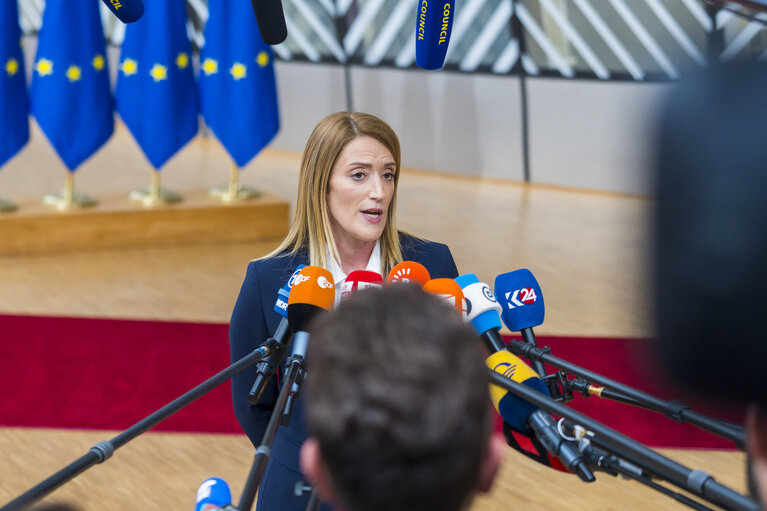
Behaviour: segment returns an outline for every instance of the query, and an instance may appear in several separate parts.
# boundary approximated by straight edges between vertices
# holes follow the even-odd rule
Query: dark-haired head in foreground
[[[302,469],[323,495],[347,511],[389,511],[394,509],[456,511],[465,509],[476,491],[488,491],[498,466],[504,442],[499,435],[491,435],[487,372],[477,336],[455,311],[414,285],[400,285],[361,291],[312,325],[308,361],[306,412],[311,439],[304,444],[301,455]]]
[[[767,490],[767,398],[763,374],[767,366],[767,128],[767,67],[763,64],[742,62],[717,66],[689,77],[675,89],[664,105],[659,132],[659,149],[657,153],[657,206],[655,232],[655,301],[658,335],[657,353],[668,374],[680,383],[697,393],[752,405],[748,415],[748,448],[757,482],[761,481],[763,496]]]

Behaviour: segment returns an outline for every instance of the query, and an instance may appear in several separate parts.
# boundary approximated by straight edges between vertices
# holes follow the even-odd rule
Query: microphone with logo
[[[140,19],[144,12],[144,5],[142,0],[101,0],[118,19],[124,23],[131,23]]]
[[[551,416],[536,406],[495,385],[490,384],[490,395],[494,406],[505,422],[512,428],[523,433],[532,431],[535,437],[546,450],[560,461],[568,471],[577,474],[585,483],[594,481],[595,477],[576,449],[561,436]],[[547,387],[531,368],[520,359],[506,350],[495,352],[485,362],[491,370],[543,394],[549,396]]]
[[[194,511],[236,511],[232,504],[232,499],[230,490],[228,484],[222,478],[213,477],[205,480],[200,486],[197,493]]]
[[[501,323],[500,317],[501,307],[487,284],[480,282],[475,274],[464,274],[455,279],[461,288],[463,293],[466,305],[466,319],[474,328],[490,353],[494,353],[505,348],[505,343],[500,335]]]
[[[436,1],[432,0],[420,0],[417,11],[415,43],[416,47],[416,62],[419,67],[429,70],[435,70],[443,67],[450,38],[453,23],[455,2],[451,0]]]
[[[398,283],[396,282],[407,283],[411,282],[416,283],[422,286],[431,279],[429,272],[422,264],[412,261],[404,261],[394,266],[390,271],[387,277],[387,283]]]
[[[463,293],[460,286],[455,280],[447,278],[439,278],[430,280],[424,284],[423,289],[439,298],[449,306],[456,309],[463,317],[466,312],[466,307]]]
[[[539,284],[529,269],[521,269],[497,276],[494,284],[495,294],[502,303],[501,317],[506,326],[512,331],[519,331],[524,341],[537,347],[537,342],[532,327],[542,324],[545,316],[545,308],[543,298]],[[533,361],[533,367],[541,377],[545,377],[545,367],[540,361]]]
[[[344,300],[348,298],[354,293],[361,290],[372,287],[374,288],[383,286],[383,278],[379,273],[365,270],[357,270],[351,272],[342,283],[340,300]]]
[[[305,377],[303,368],[308,344],[309,335],[306,331],[310,322],[319,312],[332,309],[335,299],[335,289],[332,274],[326,269],[315,266],[306,266],[300,270],[299,274],[294,278],[288,301],[287,313],[290,329],[293,333],[291,356],[287,359],[286,368],[297,367],[298,375],[290,390],[280,423],[284,426],[289,425],[293,406]]]
[[[257,364],[257,375],[251,390],[248,396],[248,400],[253,406],[257,405],[269,380],[273,377],[284,357],[290,337],[289,323],[287,317],[287,313],[289,294],[294,280],[306,265],[300,264],[286,283],[278,292],[278,297],[275,304],[274,309],[282,318],[272,338],[276,340],[278,344],[278,348],[271,354]]]

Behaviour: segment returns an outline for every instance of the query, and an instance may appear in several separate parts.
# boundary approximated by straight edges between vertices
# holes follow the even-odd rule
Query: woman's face
[[[329,180],[327,198],[331,228],[337,244],[340,248],[351,249],[362,246],[379,239],[388,220],[387,215],[389,206],[395,191],[395,180],[396,166],[395,161],[389,150],[377,140],[369,136],[360,136],[350,141],[342,150],[332,168]]]

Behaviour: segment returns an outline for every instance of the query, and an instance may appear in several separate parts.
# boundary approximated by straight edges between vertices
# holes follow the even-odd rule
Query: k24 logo
[[[525,305],[532,305],[537,299],[537,295],[534,289],[530,288],[524,288],[511,292],[507,292],[505,296],[509,310],[517,307],[521,307]]]

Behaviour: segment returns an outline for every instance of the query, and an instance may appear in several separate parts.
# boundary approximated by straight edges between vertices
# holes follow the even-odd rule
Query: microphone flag
[[[48,1],[43,12],[42,26],[38,35],[38,44],[30,93],[31,112],[57,153],[71,172],[98,150],[112,136],[114,124],[113,108],[106,57],[106,49],[98,3],[91,0],[72,0],[68,1]]]
[[[205,121],[239,167],[243,167],[271,141],[279,130],[279,118],[275,75],[273,63],[274,57],[271,48],[262,41],[251,6],[246,0],[210,0],[209,5],[209,18],[204,29],[205,45],[201,51],[200,60],[199,88],[202,111]]]
[[[146,5],[146,15],[139,20],[127,26],[122,49],[115,94],[116,108],[120,116],[153,167],[158,170],[182,147],[194,137],[198,129],[198,101],[192,66],[192,51],[186,30],[186,4],[184,0],[149,1]]]
[[[21,36],[19,21],[18,5],[16,1],[0,2],[0,167],[17,153],[27,142],[29,138],[28,112],[29,108],[26,86],[26,76],[24,68],[24,61],[20,44]]]
[[[543,323],[545,312],[544,302],[540,286],[530,270],[525,268],[497,276],[494,283],[495,295],[501,303],[502,310],[501,315],[503,321],[511,331],[519,331],[537,326]]]

